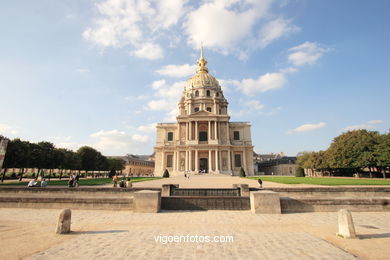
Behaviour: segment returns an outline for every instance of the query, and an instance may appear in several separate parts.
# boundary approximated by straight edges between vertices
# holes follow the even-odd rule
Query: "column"
[[[192,114],[192,105],[193,104],[189,103],[188,108],[188,113],[189,115]]]
[[[188,171],[188,151],[185,151],[186,155],[185,156],[185,171]]]
[[[190,140],[194,139],[192,137],[192,123],[190,120],[189,125],[189,140]]]
[[[218,150],[215,150],[215,170],[218,171],[219,171],[219,165],[218,161],[219,157],[218,154]]]
[[[208,163],[209,173],[210,173],[212,169],[211,165],[212,167],[211,158],[212,160],[211,155],[211,150],[209,150],[209,154]]]
[[[217,140],[217,126],[218,122],[216,120],[214,123],[214,139]]]
[[[186,142],[188,139],[188,122],[185,123],[186,127],[185,125],[186,131]]]
[[[227,151],[228,157],[228,171],[231,171],[231,154],[230,150]]]
[[[177,151],[176,155],[177,155],[176,165],[177,171],[180,171],[180,151]]]
[[[244,150],[246,150],[244,147],[243,154],[243,165],[242,165],[244,170],[245,170],[246,175],[248,176],[246,164],[246,151]]]
[[[181,136],[181,123],[178,123],[178,136],[177,134],[178,138],[178,140],[180,144]]]
[[[208,141],[211,140],[211,123],[212,122],[208,121]]]
[[[173,160],[172,164],[173,162],[172,168],[173,166],[173,171],[176,171],[176,153],[178,152],[174,151]]]
[[[198,165],[199,167],[199,163],[198,160],[199,162],[198,155],[198,150],[195,150],[195,172],[198,173],[199,172],[199,168]]]
[[[198,127],[198,123],[199,122],[195,121],[195,140],[198,141],[199,137],[199,136],[198,129],[199,131]]]
[[[189,170],[191,173],[193,168],[192,167],[192,150],[190,150],[189,153]]]
[[[163,150],[162,155],[162,170],[164,171],[166,167],[165,166],[165,153]]]
[[[227,138],[227,142],[230,142],[230,137],[229,128],[229,124],[230,123],[226,122],[226,128]]]

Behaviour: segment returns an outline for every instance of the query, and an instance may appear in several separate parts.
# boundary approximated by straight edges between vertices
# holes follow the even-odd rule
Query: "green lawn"
[[[113,184],[112,178],[101,178],[91,179],[87,178],[89,179],[80,179],[79,184],[81,186],[92,186],[109,184]],[[68,184],[68,179],[58,180],[57,179],[55,180],[48,181],[48,186],[67,186]],[[158,179],[160,179],[163,177],[131,177],[131,183],[147,181]],[[23,180],[22,182],[14,181],[16,182],[0,183],[0,185],[9,186],[27,186],[28,182],[24,182]],[[118,178],[118,183],[121,179],[122,178]]]
[[[255,177],[247,177],[247,178],[256,180],[259,178],[264,181],[268,181],[273,182],[287,184],[306,184],[325,185],[329,185],[333,186],[334,185],[390,185],[390,179],[383,180],[379,179],[367,179],[347,178],[317,177],[286,177],[264,176],[257,176]]]

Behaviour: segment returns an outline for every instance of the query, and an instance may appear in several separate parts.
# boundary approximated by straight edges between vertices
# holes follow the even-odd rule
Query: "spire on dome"
[[[201,44],[201,52],[199,60],[197,61],[198,67],[196,71],[197,73],[201,72],[205,72],[208,73],[208,68],[206,66],[207,62],[208,61],[204,59],[203,44]]]

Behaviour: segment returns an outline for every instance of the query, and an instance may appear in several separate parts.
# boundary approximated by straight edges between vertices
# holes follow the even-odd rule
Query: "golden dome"
[[[208,73],[208,69],[206,66],[208,61],[204,59],[203,51],[203,47],[201,47],[201,54],[199,59],[197,62],[198,66],[196,70],[196,74],[189,79],[186,84],[186,90],[189,91],[193,89],[200,88],[209,88],[213,89],[217,91],[221,90],[221,88],[218,81],[215,77]]]

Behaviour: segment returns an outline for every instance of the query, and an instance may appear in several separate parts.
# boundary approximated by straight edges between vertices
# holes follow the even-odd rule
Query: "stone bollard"
[[[266,190],[262,191],[250,192],[250,204],[252,213],[259,214],[281,214],[281,207],[279,194],[277,192],[269,191],[264,191]]]
[[[71,230],[71,210],[69,209],[63,209],[60,214],[59,217],[57,224],[56,231],[57,234],[65,234],[70,232]]]
[[[168,197],[166,196],[170,196],[171,190],[172,189],[175,187],[175,188],[179,188],[179,184],[163,184],[162,187],[162,192],[161,196]]]
[[[143,190],[134,193],[133,204],[133,212],[148,213],[156,213],[160,211],[161,205],[161,191]]]
[[[352,216],[350,211],[345,209],[340,209],[338,213],[338,227],[339,227],[337,235],[344,238],[356,238],[356,235],[354,226]]]

